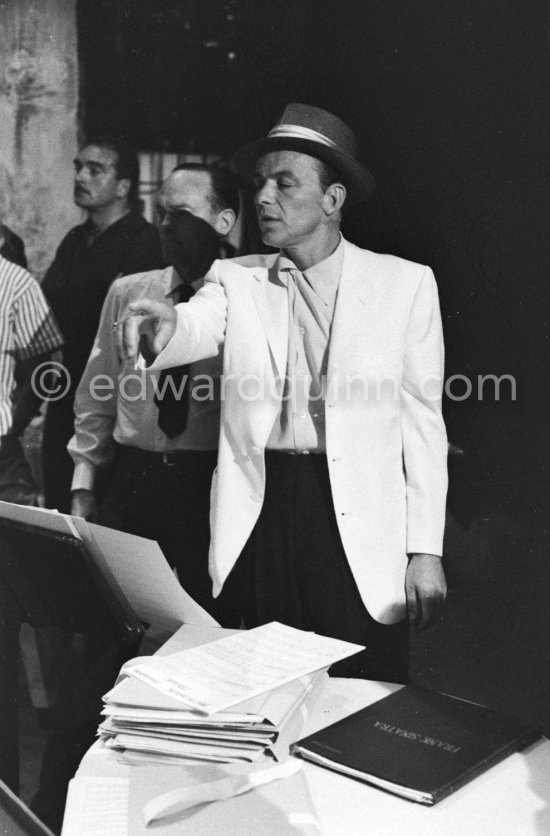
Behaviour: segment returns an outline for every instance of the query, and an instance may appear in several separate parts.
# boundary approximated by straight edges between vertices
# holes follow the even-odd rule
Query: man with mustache
[[[421,630],[436,619],[446,596],[446,583],[441,561],[447,481],[447,441],[440,408],[443,379],[443,340],[436,284],[429,267],[355,247],[339,233],[343,210],[373,195],[374,179],[357,158],[357,140],[349,127],[334,115],[313,106],[291,103],[267,137],[247,145],[234,156],[237,169],[254,180],[256,208],[263,242],[279,250],[275,255],[214,263],[202,289],[188,304],[172,308],[153,300],[130,305],[135,315],[125,323],[123,345],[127,357],[137,357],[139,335],[145,336],[155,360],[148,371],[218,353],[224,346],[224,383],[218,463],[212,486],[210,567],[214,594],[236,599],[248,628],[274,620],[367,646],[365,651],[333,667],[340,674],[404,683],[408,678],[408,621]]]
[[[221,371],[221,355],[176,371],[170,379],[160,375],[154,380],[144,372],[138,376],[130,363],[119,355],[113,322],[120,322],[127,314],[129,304],[147,296],[171,305],[190,298],[203,284],[203,278],[233,227],[239,211],[239,193],[235,177],[227,169],[192,163],[179,165],[165,181],[159,193],[157,203],[162,252],[169,267],[115,280],[107,295],[95,343],[75,397],[75,434],[68,446],[75,465],[72,487],[72,514],[157,541],[169,562],[177,568],[179,580],[193,598],[219,618],[208,574],[209,526],[208,522],[210,482],[216,462],[219,427],[219,378]],[[115,457],[114,479],[99,510],[94,490],[97,474]],[[113,391],[94,390],[94,380],[113,381]]]
[[[92,347],[102,306],[110,284],[117,277],[160,267],[163,263],[157,230],[143,218],[138,209],[139,167],[136,151],[119,137],[99,136],[88,141],[75,157],[74,203],[88,214],[86,221],[70,230],[59,246],[55,258],[45,276],[42,287],[64,337],[63,362],[70,377],[70,387],[63,398],[49,403],[44,428],[43,457],[45,505],[66,513],[70,512],[71,496],[72,461],[65,448],[73,433],[73,403],[75,392]]]

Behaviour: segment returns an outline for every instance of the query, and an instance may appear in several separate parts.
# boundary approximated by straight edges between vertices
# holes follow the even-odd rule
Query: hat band
[[[289,124],[281,124],[272,129],[268,134],[268,138],[283,137],[298,138],[307,139],[324,145],[331,148],[338,149],[338,145],[324,135],[314,130],[301,126]]]

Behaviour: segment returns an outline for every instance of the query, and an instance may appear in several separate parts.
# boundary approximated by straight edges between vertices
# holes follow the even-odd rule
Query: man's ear
[[[130,191],[131,186],[131,182],[128,178],[123,178],[117,181],[117,186],[116,193],[118,198],[123,199],[127,197]]]
[[[323,199],[324,208],[326,213],[331,216],[338,212],[342,209],[347,194],[345,186],[341,183],[335,182],[330,185],[326,190]]]
[[[225,237],[230,233],[236,221],[236,216],[234,211],[228,207],[218,212],[214,226],[215,230],[220,236]]]

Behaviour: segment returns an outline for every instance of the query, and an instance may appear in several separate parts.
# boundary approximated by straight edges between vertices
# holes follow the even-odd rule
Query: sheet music
[[[168,656],[147,658],[127,670],[128,675],[138,679],[198,711],[208,714],[223,710],[306,674],[311,673],[362,650],[363,646],[321,636],[274,622]]]
[[[98,777],[73,778],[70,784],[62,832],[62,836],[131,836],[128,832],[128,822],[130,778]]]

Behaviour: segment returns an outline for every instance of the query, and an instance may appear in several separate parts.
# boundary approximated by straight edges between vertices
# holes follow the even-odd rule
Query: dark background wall
[[[332,110],[350,123],[358,133],[362,157],[374,173],[379,187],[375,200],[349,217],[345,231],[357,244],[431,264],[438,279],[447,343],[447,376],[464,375],[475,386],[471,397],[460,401],[467,381],[454,379],[446,405],[449,435],[469,455],[452,466],[472,495],[478,488],[548,505],[545,497],[548,478],[547,414],[550,403],[549,362],[550,191],[549,186],[550,99],[547,3],[539,0],[347,0],[81,0],[78,6],[84,131],[120,128],[141,148],[150,150],[217,151],[228,155],[242,143],[267,131],[288,101],[304,101]],[[476,396],[478,374],[514,375],[517,399],[512,401],[510,385],[503,384],[498,402],[487,384],[482,402]]]
[[[439,285],[447,349],[447,380],[458,374],[445,405],[449,437],[465,454],[450,457],[449,510],[444,549],[445,568],[450,587],[445,615],[434,628],[411,637],[411,676],[421,684],[506,710],[541,723],[550,733],[550,497],[548,419],[550,412],[550,92],[547,0],[217,0],[79,0],[83,129],[120,128],[142,149],[231,153],[242,143],[267,132],[289,101],[309,102],[335,112],[349,122],[358,134],[362,157],[376,176],[379,191],[373,201],[348,217],[345,232],[357,244],[431,264]],[[516,401],[504,385],[498,402],[486,388],[483,400],[475,398],[477,375],[512,375],[516,383]],[[550,796],[541,788],[541,828],[550,829]],[[471,397],[459,402],[468,379],[475,388]]]

